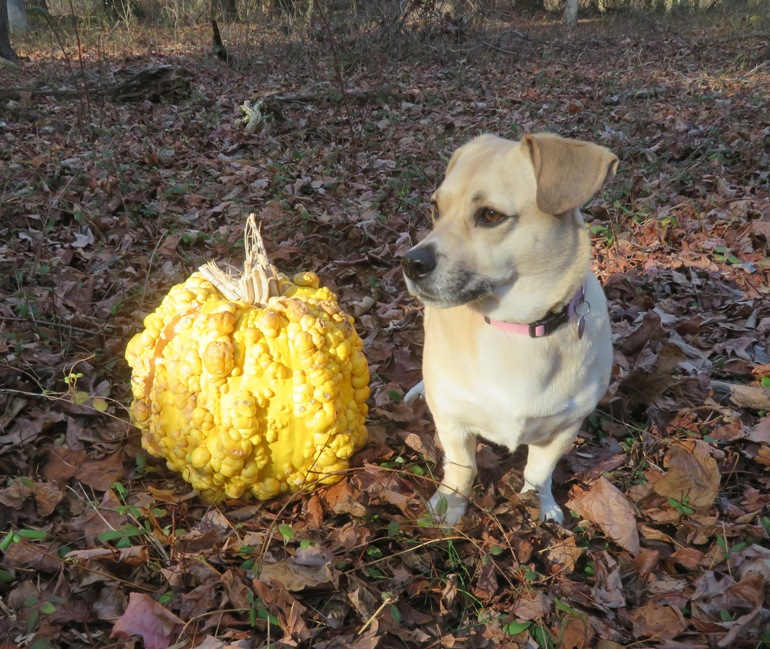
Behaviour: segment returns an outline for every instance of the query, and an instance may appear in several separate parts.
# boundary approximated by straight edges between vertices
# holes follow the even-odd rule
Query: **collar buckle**
[[[487,315],[483,316],[485,323],[506,331],[526,334],[533,338],[544,337],[554,332],[562,325],[571,320],[576,320],[578,338],[582,339],[585,329],[586,317],[590,311],[590,304],[585,298],[585,285],[582,285],[578,290],[568,305],[556,313],[550,313],[540,320],[527,324],[512,323],[490,319]]]

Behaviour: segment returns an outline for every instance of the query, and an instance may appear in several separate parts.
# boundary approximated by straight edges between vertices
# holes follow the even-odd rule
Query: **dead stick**
[[[719,400],[723,400],[727,399],[733,404],[742,408],[747,408],[755,410],[770,410],[770,389],[759,386],[755,386],[730,383],[716,380],[712,380],[710,384],[714,392],[714,396]]]

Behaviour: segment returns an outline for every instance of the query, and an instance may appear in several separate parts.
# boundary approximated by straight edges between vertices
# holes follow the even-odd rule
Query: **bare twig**
[[[92,113],[91,108],[91,100],[87,82],[85,66],[83,56],[82,46],[79,33],[77,18],[74,22],[74,27],[78,51],[78,60],[82,77],[84,94],[86,102],[87,117],[89,127],[91,124]],[[73,18],[76,16],[72,0],[68,0]]]
[[[8,321],[29,323],[33,324],[37,327],[49,327],[61,329],[74,332],[96,335],[102,333],[106,330],[110,330],[114,331],[114,326],[108,323],[100,323],[99,329],[90,329],[61,322],[51,321],[50,322],[37,320],[32,317],[24,317],[3,315],[3,320]]]
[[[353,124],[352,117],[344,82],[336,41],[333,34],[325,12],[322,5],[318,0],[313,0],[313,4],[318,12],[320,18],[329,39],[335,72],[342,97],[346,116],[347,123],[351,137],[352,150],[350,158],[350,164],[355,165],[357,150],[358,139]]]
[[[48,12],[41,12],[52,31],[59,47],[61,49],[64,59],[73,81],[76,87],[79,85],[75,71],[72,65],[71,57],[69,56],[60,36],[59,32],[54,25]],[[82,104],[80,104],[81,110],[81,119],[84,121],[90,121],[90,102],[88,108],[88,115],[83,109]],[[75,14],[71,2],[70,4],[73,17]],[[81,67],[82,65],[82,53],[79,52],[81,60]],[[82,80],[85,84],[85,75]],[[80,95],[79,91],[75,91]],[[88,94],[86,89],[86,96]]]

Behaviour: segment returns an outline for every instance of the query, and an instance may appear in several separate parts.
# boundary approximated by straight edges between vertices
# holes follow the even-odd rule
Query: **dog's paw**
[[[468,505],[468,500],[457,492],[445,492],[438,490],[431,498],[428,503],[429,510],[434,516],[437,522],[441,522],[451,526],[456,525],[466,512]]]
[[[538,518],[541,521],[552,521],[562,526],[564,522],[564,515],[562,510],[558,504],[553,501],[549,504],[545,504],[541,502]]]
[[[538,520],[543,521],[553,521],[563,526],[564,520],[564,516],[563,511],[553,498],[550,493],[541,493],[537,488],[527,483],[526,482],[520,493],[534,492],[538,494],[539,508]]]

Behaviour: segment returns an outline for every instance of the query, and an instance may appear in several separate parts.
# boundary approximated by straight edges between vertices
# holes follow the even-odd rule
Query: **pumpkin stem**
[[[268,298],[279,294],[279,271],[269,261],[255,216],[252,212],[248,217],[245,228],[245,259],[243,269],[239,272],[234,269],[222,270],[215,261],[210,261],[198,268],[199,272],[219,290],[226,299],[242,301],[257,306],[264,306]]]

